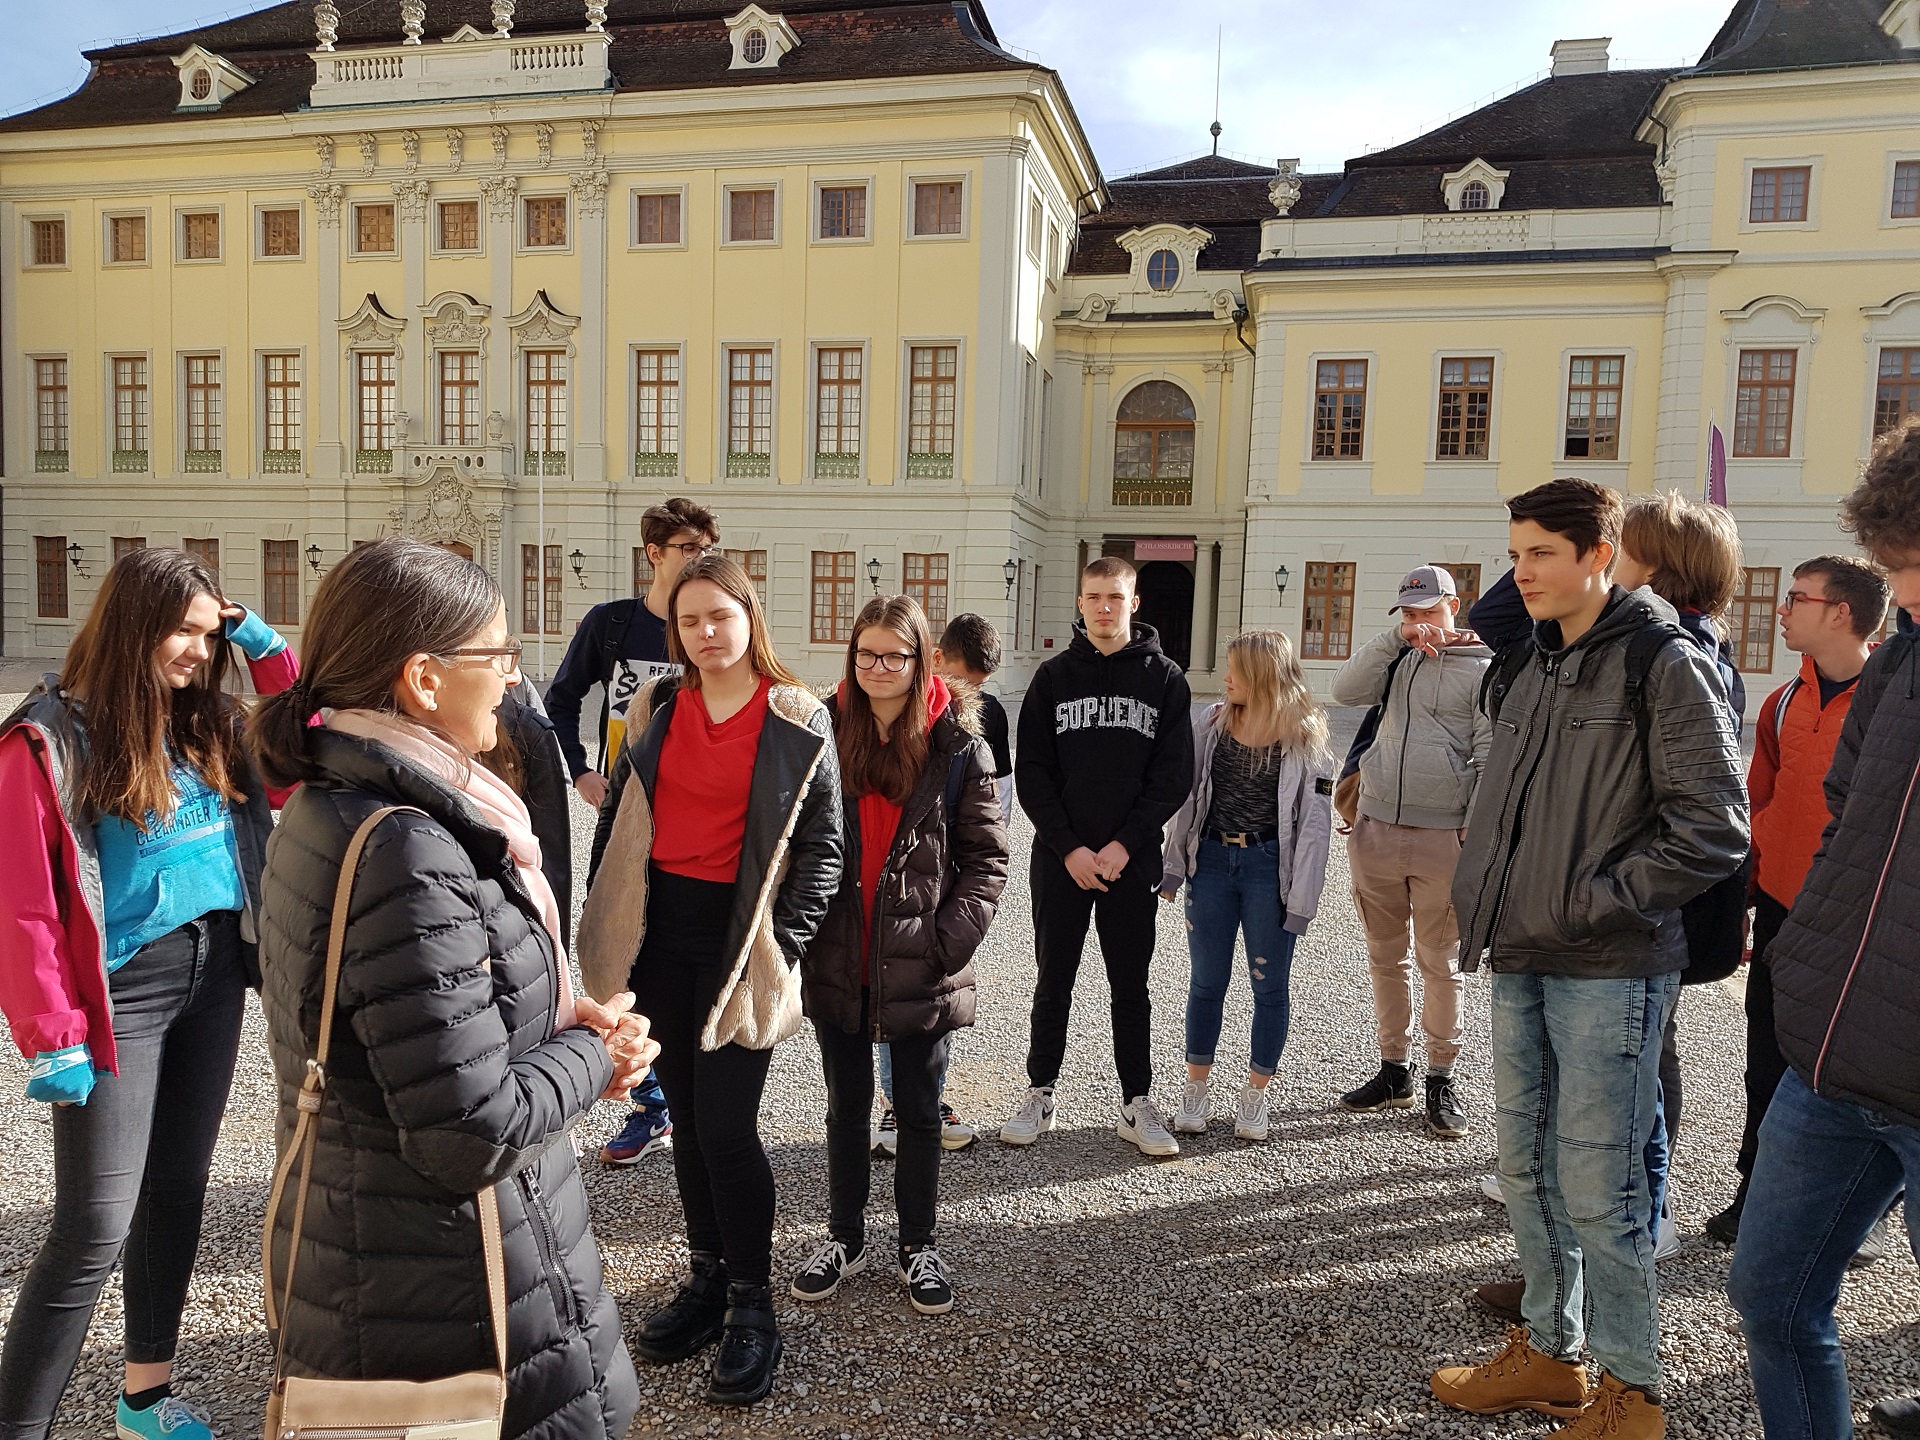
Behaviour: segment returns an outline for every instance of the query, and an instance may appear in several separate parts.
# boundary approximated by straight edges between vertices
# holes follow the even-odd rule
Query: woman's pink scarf
[[[560,918],[554,893],[541,867],[541,844],[532,829],[529,807],[503,780],[430,730],[393,714],[365,709],[321,710],[318,717],[327,729],[380,743],[432,777],[451,785],[473,805],[485,822],[506,837],[510,855],[521,880],[541,912],[543,923],[553,942],[555,991],[558,998],[555,1033],[576,1024],[574,998],[569,967],[561,937]]]

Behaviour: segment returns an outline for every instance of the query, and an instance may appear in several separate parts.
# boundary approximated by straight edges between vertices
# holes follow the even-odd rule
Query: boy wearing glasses
[[[1776,1036],[1772,971],[1767,955],[1806,879],[1830,818],[1824,786],[1858,681],[1888,608],[1889,584],[1872,566],[1854,557],[1827,555],[1800,563],[1777,610],[1784,647],[1803,656],[1799,674],[1767,697],[1759,712],[1748,780],[1754,853],[1752,948],[1745,1002],[1747,1019],[1745,1125],[1736,1163],[1740,1181],[1730,1206],[1707,1222],[1707,1234],[1727,1245],[1736,1241],[1758,1146],[1760,1125],[1786,1068]]]
[[[648,680],[678,670],[668,659],[666,629],[667,600],[684,566],[718,545],[719,533],[714,512],[688,499],[675,497],[642,513],[641,535],[654,576],[645,595],[595,605],[585,615],[546,693],[546,705],[576,790],[596,810],[608,794],[607,768],[620,750],[629,702]],[[634,1110],[620,1132],[601,1149],[600,1159],[607,1164],[634,1165],[647,1155],[671,1147],[671,1119],[658,1082],[651,1071],[629,1097]],[[599,764],[589,767],[580,737],[582,701],[595,684],[605,688],[599,728]]]

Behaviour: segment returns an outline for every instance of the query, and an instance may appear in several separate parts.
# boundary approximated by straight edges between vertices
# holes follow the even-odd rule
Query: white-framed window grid
[[[261,452],[260,471],[264,474],[300,474],[304,471],[305,377],[305,351],[295,348],[263,350],[258,355]]]
[[[67,473],[70,469],[71,426],[70,359],[66,354],[28,356],[33,395],[31,411],[34,428],[34,471],[38,473]]]
[[[71,258],[70,220],[65,212],[38,212],[28,211],[21,216],[22,236],[21,258],[23,270],[64,270],[70,268]]]
[[[118,352],[107,355],[105,363],[106,392],[112,401],[106,411],[107,436],[111,470],[116,473],[151,473],[151,354],[147,352]]]
[[[638,479],[678,479],[684,475],[684,450],[685,344],[677,342],[634,342],[629,351],[629,434],[633,442],[632,473]]]
[[[572,253],[574,246],[571,206],[566,192],[522,194],[518,197],[517,251],[522,254],[547,255]]]
[[[775,427],[778,400],[779,342],[730,342],[721,347],[719,446],[722,474],[729,479],[774,479]]]
[[[226,425],[224,353],[216,352],[183,353],[179,358],[181,436],[184,440],[181,469],[188,474],[224,472],[224,445]]]
[[[813,458],[812,472],[815,479],[856,480],[864,475],[865,438],[869,371],[869,343],[863,340],[816,340],[810,345],[809,368],[808,424]]]
[[[969,238],[972,180],[968,172],[949,173],[919,173],[907,175],[904,202],[904,235],[908,241],[964,241]]]
[[[568,447],[568,391],[569,355],[564,349],[540,348],[520,351],[523,391],[524,437],[524,472],[528,475],[565,475]]]
[[[253,256],[256,261],[271,262],[299,261],[305,258],[304,231],[304,211],[299,203],[293,201],[260,202],[253,207]]]
[[[902,342],[902,416],[903,472],[909,480],[947,481],[957,476],[961,427],[962,380],[965,360],[965,342],[958,337],[910,338]]]
[[[688,187],[684,184],[675,186],[639,186],[629,190],[628,214],[630,231],[629,248],[647,250],[685,250],[688,246]]]
[[[223,261],[225,240],[222,207],[186,207],[175,211],[175,255],[177,264],[211,264]]]
[[[1371,463],[1374,434],[1373,402],[1379,379],[1379,356],[1370,351],[1313,352],[1308,358],[1309,403],[1303,459],[1312,466],[1333,466]]]
[[[1429,432],[1426,462],[1441,464],[1492,464],[1499,460],[1499,426],[1502,402],[1504,351],[1487,347],[1464,346],[1435,353],[1432,364],[1432,385],[1428,410]],[[1486,437],[1483,451],[1475,441],[1481,432]],[[1475,393],[1485,391],[1484,410]]]
[[[1741,233],[1818,229],[1822,202],[1823,157],[1814,154],[1778,157],[1749,157],[1743,161],[1738,229]],[[1795,172],[1805,170],[1804,213],[1800,219],[1754,219],[1756,198],[1755,172]],[[1776,186],[1775,195],[1777,204],[1782,192]]]
[[[722,248],[775,248],[781,243],[782,209],[782,181],[774,180],[725,182],[720,188],[719,221],[720,244]],[[744,201],[736,203],[735,196],[766,196],[752,201],[750,205]]]
[[[448,196],[433,201],[431,228],[431,248],[434,254],[446,256],[475,256],[484,254],[487,228],[482,203],[477,197]]]
[[[387,348],[355,349],[349,355],[353,414],[354,468],[357,473],[391,473],[396,446],[399,366],[398,351]]]
[[[1920,150],[1890,151],[1886,158],[1884,186],[1879,208],[1879,224],[1883,228],[1920,226]]]
[[[111,268],[135,268],[151,266],[152,219],[150,210],[109,210],[102,215],[102,265]]]
[[[811,219],[809,235],[812,243],[822,245],[870,245],[873,241],[873,214],[876,191],[875,178],[871,175],[839,178],[815,178],[811,185]]]
[[[469,349],[446,349],[434,352],[433,366],[437,444],[458,447],[476,447],[482,442],[482,367],[480,351]]]
[[[1626,463],[1629,456],[1634,356],[1631,346],[1592,345],[1569,349],[1562,353],[1559,433],[1555,463],[1563,468]]]
[[[374,200],[349,204],[349,254],[355,258],[387,260],[399,257],[399,226],[396,204],[391,200]]]

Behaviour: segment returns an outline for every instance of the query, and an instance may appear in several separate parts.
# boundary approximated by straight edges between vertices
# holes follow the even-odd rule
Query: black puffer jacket
[[[929,754],[918,783],[907,800],[871,908],[860,895],[861,843],[858,797],[843,797],[846,864],[820,932],[803,956],[801,971],[804,1011],[814,1023],[852,1034],[861,1025],[862,927],[873,937],[870,1022],[875,1041],[946,1032],[974,1023],[977,986],[971,960],[992,922],[1008,873],[1008,840],[994,784],[992,756],[977,732],[979,701],[971,688],[955,686],[952,703],[937,716],[929,732]],[[962,767],[953,815],[945,803],[954,765]],[[839,725],[837,700],[826,702]]]
[[[1920,805],[1920,645],[1912,634],[1900,633],[1877,649],[1860,676],[1825,785],[1832,822],[1786,923],[1766,954],[1773,968],[1777,1032],[1782,1054],[1813,1090],[1828,1098],[1859,1103],[1908,1126],[1920,1126]]]
[[[380,806],[406,803],[427,813],[389,816],[368,840],[353,891],[329,1072],[292,1302],[283,1320],[289,1374],[347,1378],[429,1379],[494,1365],[474,1194],[488,1184],[498,1185],[509,1297],[509,1393],[504,1434],[548,1440],[618,1440],[638,1409],[637,1385],[588,1221],[587,1203],[568,1132],[612,1079],[605,1047],[584,1027],[553,1034],[552,944],[507,856],[505,840],[458,794],[379,745],[321,730],[311,740],[327,780],[303,785],[288,803],[268,848],[262,908],[263,1000],[280,1094],[278,1145],[288,1146],[305,1065],[315,1047],[329,920],[341,861],[357,825]],[[293,1205],[283,1205],[274,1245],[274,1275],[284,1276]]]

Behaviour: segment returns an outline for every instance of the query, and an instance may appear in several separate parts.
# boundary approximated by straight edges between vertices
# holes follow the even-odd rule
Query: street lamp
[[[1290,578],[1290,570],[1283,564],[1276,568],[1274,575],[1276,586],[1280,599],[1284,602],[1284,597]]]
[[[311,570],[317,575],[320,571],[322,556],[322,551],[317,544],[310,543],[305,552],[306,558]]]
[[[879,581],[881,566],[877,558],[870,558],[866,566],[867,574],[875,595],[879,595]]]
[[[1006,587],[1006,599],[1011,597],[1018,572],[1018,565],[1015,559],[1010,557],[1003,564],[1003,575]]]
[[[587,588],[583,571],[585,557],[582,551],[577,547],[568,555],[572,570],[580,584],[580,588]]]
[[[82,566],[83,558],[83,547],[75,540],[67,546],[67,553],[75,570],[81,574],[82,578],[88,578]]]

